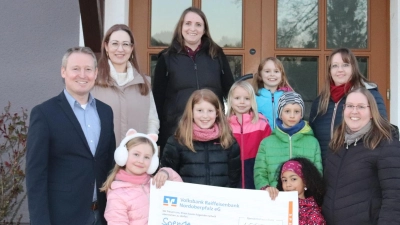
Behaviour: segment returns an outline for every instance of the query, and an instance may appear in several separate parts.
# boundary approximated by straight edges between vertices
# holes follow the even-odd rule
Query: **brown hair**
[[[125,166],[122,167],[117,164],[115,164],[114,168],[113,168],[105,181],[100,189],[101,192],[107,192],[110,188],[111,190],[111,185],[120,169],[124,169],[127,167]],[[154,155],[155,151],[152,141],[145,137],[136,137],[134,138],[127,142],[126,147],[127,150],[129,151],[130,148],[137,146],[141,144],[146,144],[150,145]]]
[[[326,113],[331,95],[330,90],[330,85],[333,81],[331,73],[331,69],[332,59],[335,54],[339,53],[341,56],[344,63],[349,63],[352,68],[352,73],[348,84],[351,84],[353,88],[365,87],[364,83],[368,83],[369,82],[361,73],[359,69],[357,60],[354,54],[347,48],[340,48],[332,51],[328,58],[327,65],[327,69],[324,80],[325,80],[324,85],[321,92],[319,96],[320,96],[319,102],[318,111],[316,115],[322,115]],[[310,118],[311,120],[316,118]]]
[[[261,71],[262,73],[263,68],[268,61],[272,61],[279,70],[281,73],[281,81],[278,85],[277,89],[284,87],[288,87],[293,90],[288,81],[283,65],[281,61],[275,57],[267,57],[261,61],[258,67],[257,73],[254,75],[253,82],[253,87],[256,94],[257,96],[258,94],[259,89],[264,88],[264,83],[263,81]]]
[[[367,99],[369,107],[371,114],[371,129],[364,135],[363,140],[365,147],[372,150],[375,149],[382,140],[392,140],[391,129],[391,125],[389,121],[381,116],[375,99],[371,93],[365,88],[361,87],[353,90],[348,93],[348,95],[355,93],[360,93],[364,95]],[[328,146],[335,152],[336,152],[342,147],[345,142],[346,124],[344,118],[342,122],[335,130],[331,141]],[[343,113],[343,119],[344,117],[344,111]]]
[[[114,81],[110,74],[110,68],[108,62],[109,57],[108,56],[105,47],[108,43],[111,35],[115,32],[121,30],[126,32],[130,37],[133,49],[130,58],[128,60],[143,78],[145,84],[139,84],[139,90],[141,94],[145,96],[149,93],[150,89],[150,84],[147,79],[146,75],[140,73],[139,65],[138,65],[135,48],[135,43],[133,35],[131,31],[127,25],[121,24],[116,24],[109,28],[109,29],[106,33],[103,39],[100,58],[98,64],[98,75],[95,84],[102,87],[109,87],[113,85]]]
[[[234,140],[230,127],[222,110],[221,104],[217,96],[211,90],[205,89],[200,89],[193,92],[188,101],[185,108],[182,118],[180,119],[178,127],[175,133],[175,137],[180,144],[184,145],[194,152],[195,151],[193,144],[193,109],[194,105],[202,101],[208,102],[214,106],[216,110],[217,116],[215,122],[218,125],[220,133],[220,141],[221,145],[225,150],[233,144]]]
[[[202,37],[202,43],[204,40],[208,40],[209,44],[209,50],[208,54],[213,58],[216,57],[221,49],[212,39],[209,31],[209,27],[205,14],[199,9],[195,7],[190,7],[186,9],[185,9],[181,15],[180,19],[179,19],[174,32],[172,40],[172,43],[176,42],[180,45],[180,50],[178,50],[178,52],[185,51],[185,44],[184,39],[182,35],[182,28],[184,21],[184,19],[187,13],[191,12],[195,13],[200,16],[204,23],[204,33]]]

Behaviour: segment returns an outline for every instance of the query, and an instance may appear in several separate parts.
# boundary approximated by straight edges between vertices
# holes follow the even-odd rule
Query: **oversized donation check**
[[[150,195],[150,204],[149,225],[252,225],[298,225],[298,196],[297,192],[280,192],[277,198],[272,202],[267,191],[226,188],[177,182],[167,181],[161,189],[156,189],[154,185],[151,186]]]

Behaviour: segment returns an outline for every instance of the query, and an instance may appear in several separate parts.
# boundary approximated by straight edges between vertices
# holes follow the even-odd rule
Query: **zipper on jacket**
[[[292,144],[291,137],[289,134],[289,151],[290,149],[289,156],[290,158],[289,159],[293,158],[292,157]]]
[[[197,65],[194,61],[194,67],[196,79],[197,89],[198,91],[200,89],[199,84],[197,70]]]
[[[332,140],[333,134],[334,126],[336,114],[337,112],[337,108],[341,100],[341,99],[336,103],[335,104],[333,114],[331,123],[330,136]]]
[[[275,129],[275,119],[276,121],[275,114],[275,110],[276,112],[275,108],[274,99],[274,94],[276,93],[271,93],[272,99],[272,110],[273,114],[272,121],[273,119],[272,124],[273,124],[272,129]]]
[[[206,160],[205,158],[206,166],[205,164],[206,168],[206,184],[209,185],[211,184],[210,179],[210,171],[209,154],[208,145],[204,143],[203,142],[203,147],[204,147],[206,154],[205,153]]]
[[[141,186],[142,190],[147,197],[149,200],[150,198],[149,193],[146,192],[144,186],[144,184],[141,184]]]
[[[243,137],[243,114],[241,115],[242,117],[242,123],[238,123],[240,124],[241,143],[240,150],[241,163],[242,175],[242,188],[245,189],[245,181],[244,174],[245,176],[244,167],[244,158],[243,156],[244,148],[241,147],[244,146]]]

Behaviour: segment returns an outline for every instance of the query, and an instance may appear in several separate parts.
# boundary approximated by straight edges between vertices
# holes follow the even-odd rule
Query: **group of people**
[[[31,224],[148,224],[150,177],[159,189],[167,180],[225,187],[262,190],[268,191],[273,200],[281,191],[297,191],[299,199],[299,224],[399,224],[400,176],[400,143],[387,119],[386,108],[375,84],[369,81],[360,73],[355,56],[348,48],[333,50],[328,59],[328,69],[322,91],[312,105],[309,121],[303,121],[305,106],[301,97],[290,85],[281,62],[276,57],[269,57],[261,61],[252,83],[245,81],[234,81],[227,59],[222,50],[211,38],[206,17],[200,9],[190,7],[183,12],[176,27],[170,46],[159,54],[152,89],[149,77],[141,73],[137,60],[133,34],[126,25],[118,24],[111,27],[104,36],[100,58],[97,65],[95,54],[87,47],[69,48],[62,60],[61,75],[65,82],[65,89],[57,96],[32,108],[27,142],[26,175],[28,202]],[[224,97],[228,102],[225,110],[223,102]]]

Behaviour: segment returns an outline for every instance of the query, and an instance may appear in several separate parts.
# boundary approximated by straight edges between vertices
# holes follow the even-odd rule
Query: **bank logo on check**
[[[163,205],[165,206],[169,206],[176,207],[177,205],[177,201],[178,201],[177,197],[168,196],[164,196]]]

